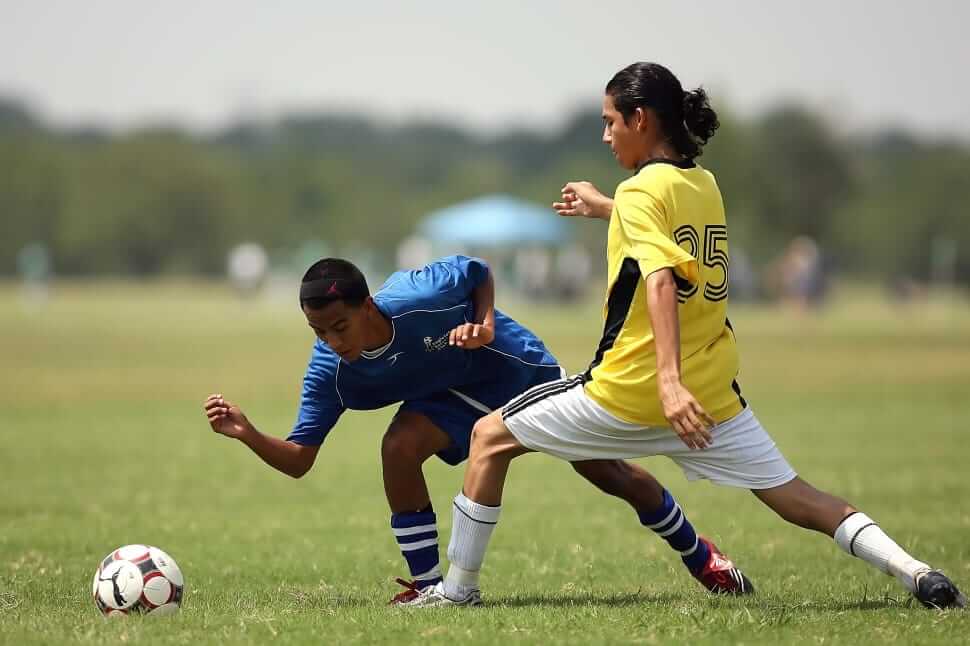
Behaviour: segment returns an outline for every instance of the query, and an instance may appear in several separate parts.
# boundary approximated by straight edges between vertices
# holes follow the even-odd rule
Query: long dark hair
[[[702,155],[702,148],[713,135],[719,126],[716,113],[710,106],[706,92],[701,88],[691,91],[685,91],[676,76],[667,68],[657,63],[639,62],[630,65],[616,73],[606,86],[605,92],[613,98],[614,105],[627,122],[638,108],[651,108],[660,120],[661,127],[675,149],[688,160]]]

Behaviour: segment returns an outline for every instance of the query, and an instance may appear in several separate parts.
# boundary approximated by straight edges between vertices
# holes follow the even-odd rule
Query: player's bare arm
[[[489,270],[485,279],[474,290],[472,294],[472,301],[475,307],[475,321],[461,325],[452,330],[449,336],[449,344],[458,346],[470,350],[479,348],[490,343],[494,340],[495,308],[494,310],[495,291],[494,282],[491,270]]]
[[[215,432],[238,440],[244,443],[266,463],[281,472],[297,479],[305,474],[312,468],[319,446],[306,446],[264,434],[257,430],[249,421],[238,406],[225,399],[222,394],[212,394],[204,401],[204,409],[211,428]]]
[[[680,340],[676,285],[672,270],[666,267],[649,275],[646,280],[648,308],[655,338],[657,365],[658,391],[665,417],[686,445],[692,449],[703,449],[712,442],[709,429],[715,422],[681,381]]]
[[[551,207],[561,216],[569,217],[576,216],[598,219],[609,220],[613,209],[613,200],[603,194],[591,183],[587,181],[573,181],[565,184],[561,190],[561,202],[554,202]]]

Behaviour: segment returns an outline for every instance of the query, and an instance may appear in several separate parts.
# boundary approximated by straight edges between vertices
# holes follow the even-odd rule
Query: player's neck
[[[652,160],[664,159],[676,162],[681,162],[684,158],[669,141],[661,141],[647,150],[643,159],[637,164],[637,168],[641,167]]]
[[[368,328],[364,340],[364,349],[369,351],[378,349],[383,347],[390,343],[393,337],[393,326],[390,320],[387,318],[375,307],[368,315]]]

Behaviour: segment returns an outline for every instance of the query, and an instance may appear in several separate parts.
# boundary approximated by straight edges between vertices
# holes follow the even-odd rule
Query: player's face
[[[638,109],[627,121],[615,107],[613,97],[607,93],[603,100],[602,116],[604,123],[603,142],[610,146],[614,156],[623,168],[634,169],[644,160],[649,149],[646,133],[646,120],[648,116],[644,110]]]
[[[351,362],[357,359],[364,348],[364,332],[366,321],[366,303],[360,307],[349,306],[342,301],[335,301],[318,310],[312,310],[304,307],[303,310],[309,325],[319,339],[326,344],[346,361]]]

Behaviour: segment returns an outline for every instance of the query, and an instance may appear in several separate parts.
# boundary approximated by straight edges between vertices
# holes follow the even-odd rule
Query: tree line
[[[555,133],[511,129],[489,137],[446,124],[423,121],[385,127],[376,120],[340,114],[290,114],[270,123],[242,121],[203,136],[175,127],[158,126],[119,134],[92,128],[51,128],[15,99],[0,99],[0,275],[14,274],[18,250],[36,241],[49,248],[57,275],[217,275],[224,270],[226,251],[242,241],[256,241],[281,257],[309,241],[320,241],[336,252],[367,247],[393,269],[394,248],[429,211],[485,193],[504,192],[544,204],[555,200],[564,181],[586,178],[607,191],[625,176],[600,140],[601,122],[598,111],[578,111]],[[721,109],[721,126],[699,162],[716,173],[727,206],[732,248],[743,248],[758,266],[770,262],[793,236],[810,235],[843,272],[880,279],[899,277],[930,281],[943,248],[959,281],[970,282],[970,146],[966,141],[920,138],[898,129],[864,134],[844,132],[817,113],[797,104],[784,104],[747,119]],[[606,232],[594,222],[577,222],[577,231],[598,258]]]

